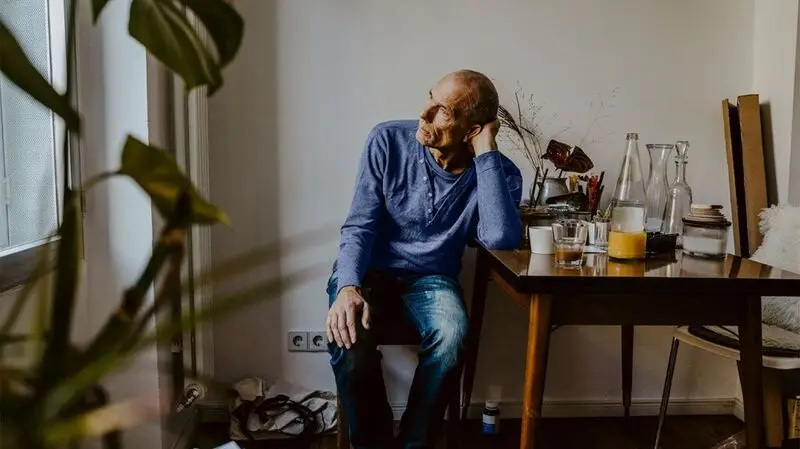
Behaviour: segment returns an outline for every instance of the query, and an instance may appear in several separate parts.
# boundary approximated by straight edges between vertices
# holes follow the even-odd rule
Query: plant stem
[[[71,267],[69,263],[75,260],[72,253],[77,248],[67,243],[75,243],[75,233],[79,231],[80,216],[75,209],[78,207],[74,200],[74,194],[68,181],[70,160],[69,153],[69,127],[65,126],[62,144],[63,170],[63,189],[62,212],[59,234],[63,239],[58,244],[57,264],[61,267],[56,274],[50,323],[52,330],[47,342],[43,361],[41,382],[45,385],[55,380],[46,377],[57,377],[62,367],[63,354],[71,333],[71,328],[74,314],[75,292],[78,278],[77,267]],[[73,77],[73,62],[75,34],[75,22],[77,7],[77,0],[69,0],[68,5],[67,38],[66,56],[67,78],[64,96],[69,99],[72,91]],[[66,233],[68,239],[63,238]]]
[[[128,338],[128,341],[123,348],[123,351],[127,351],[135,347],[148,325],[150,321],[162,307],[168,305],[171,300],[180,301],[182,296],[181,273],[185,251],[185,241],[186,235],[184,231],[181,239],[181,243],[170,247],[170,253],[166,261],[167,267],[167,272],[162,282],[153,304],[145,311],[139,319],[139,323]]]
[[[93,187],[101,182],[109,179],[120,174],[119,170],[112,172],[104,172],[100,174],[94,176],[88,180],[82,188],[83,192],[86,192],[92,189]]]

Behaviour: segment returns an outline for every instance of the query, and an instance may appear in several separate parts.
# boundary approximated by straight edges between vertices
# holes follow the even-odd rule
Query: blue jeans
[[[371,322],[369,331],[362,328],[361,319],[357,320],[356,342],[349,350],[331,341],[328,346],[339,395],[348,421],[351,444],[357,449],[378,449],[400,447],[407,449],[434,448],[437,435],[442,426],[448,395],[459,384],[457,376],[462,359],[464,342],[468,327],[468,318],[460,286],[455,280],[439,275],[417,276],[391,276],[372,272],[366,276],[363,287],[364,296],[370,308]],[[393,414],[387,399],[381,368],[381,354],[377,348],[378,334],[388,320],[404,319],[416,328],[420,335],[419,362],[415,372],[397,440],[393,436]],[[328,282],[329,305],[335,301],[338,289],[335,273]]]

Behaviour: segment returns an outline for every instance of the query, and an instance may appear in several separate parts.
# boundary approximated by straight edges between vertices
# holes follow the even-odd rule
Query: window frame
[[[0,293],[11,290],[25,283],[33,273],[41,256],[51,260],[55,257],[59,239],[58,235],[51,235],[35,241],[0,250]],[[64,92],[67,75],[66,47],[67,9],[69,0],[47,0],[48,4],[51,60],[52,83],[57,90]],[[56,220],[60,227],[63,214],[63,206],[61,202],[65,183],[64,168],[66,163],[68,180],[70,185],[80,185],[80,147],[77,143],[77,138],[73,136],[68,143],[70,160],[65,162],[61,151],[65,126],[62,120],[56,119],[53,128],[55,147],[55,170]],[[77,44],[73,42],[76,47],[72,53],[72,79],[76,81]],[[73,104],[77,104],[77,83],[74,84],[71,97]],[[1,186],[0,193],[5,195],[5,186]],[[64,39],[55,39],[54,36],[64,36]],[[2,228],[7,230],[7,224]]]

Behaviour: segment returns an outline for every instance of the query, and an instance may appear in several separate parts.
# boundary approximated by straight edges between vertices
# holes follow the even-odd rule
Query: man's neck
[[[454,149],[439,149],[427,147],[437,164],[444,170],[454,174],[459,174],[465,170],[469,165],[472,156],[467,148],[465,147]]]

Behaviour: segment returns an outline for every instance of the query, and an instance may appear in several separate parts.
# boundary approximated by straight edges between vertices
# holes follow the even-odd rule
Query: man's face
[[[468,134],[470,130],[470,126],[463,113],[463,107],[468,93],[467,87],[452,76],[447,76],[436,84],[429,93],[429,100],[420,114],[419,125],[416,135],[417,140],[425,146],[438,149],[453,149],[462,146],[468,142]]]

